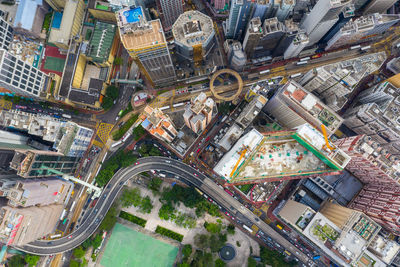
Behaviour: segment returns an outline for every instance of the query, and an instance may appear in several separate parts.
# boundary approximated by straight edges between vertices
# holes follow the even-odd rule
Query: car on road
[[[197,177],[198,175],[196,173],[192,173],[195,174],[193,175]]]
[[[140,162],[135,162],[135,165],[138,165],[139,163]]]
[[[68,236],[68,239],[71,239],[72,237],[72,235]]]

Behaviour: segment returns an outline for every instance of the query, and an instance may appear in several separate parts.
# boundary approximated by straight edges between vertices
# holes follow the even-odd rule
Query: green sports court
[[[178,248],[174,246],[155,239],[152,237],[138,232],[120,224],[116,224],[112,232],[112,234],[106,245],[104,253],[101,260],[101,265],[107,267],[120,267],[124,266],[135,267],[144,267],[142,266],[151,267],[163,267],[161,266],[169,267],[173,265],[178,252]]]
[[[66,59],[60,58],[55,57],[47,56],[45,61],[44,68],[44,69],[51,70],[62,73],[64,68],[65,60]]]

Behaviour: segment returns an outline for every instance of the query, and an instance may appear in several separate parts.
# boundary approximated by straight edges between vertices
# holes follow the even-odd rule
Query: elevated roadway
[[[196,187],[210,197],[219,205],[242,222],[249,226],[255,225],[282,246],[292,253],[303,262],[307,263],[310,259],[303,253],[284,238],[268,225],[262,221],[249,210],[219,187],[210,179],[195,169],[177,160],[163,157],[148,157],[138,160],[138,163],[127,168],[121,169],[114,175],[103,191],[96,204],[91,210],[79,227],[69,235],[62,238],[50,241],[48,240],[38,240],[23,246],[16,248],[25,252],[40,255],[51,255],[61,253],[72,249],[78,246],[91,236],[96,230],[113,203],[116,199],[118,194],[128,180],[142,172],[153,170],[165,171],[172,174],[177,178],[189,185]]]

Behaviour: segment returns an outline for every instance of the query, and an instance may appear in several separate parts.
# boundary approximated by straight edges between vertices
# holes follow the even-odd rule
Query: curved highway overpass
[[[217,204],[223,208],[243,224],[250,226],[254,224],[265,233],[275,240],[288,250],[297,254],[296,256],[304,262],[308,262],[308,257],[290,243],[264,222],[260,220],[249,210],[219,187],[210,179],[197,170],[186,164],[180,161],[164,157],[147,157],[139,159],[137,163],[127,168],[121,169],[116,173],[104,189],[96,204],[85,218],[83,223],[73,232],[69,235],[59,239],[53,240],[38,240],[17,248],[28,253],[40,255],[51,255],[61,253],[72,249],[78,246],[91,236],[96,230],[126,182],[131,178],[142,172],[153,170],[158,170],[167,172],[173,174],[178,179],[188,184],[196,187],[214,200]]]

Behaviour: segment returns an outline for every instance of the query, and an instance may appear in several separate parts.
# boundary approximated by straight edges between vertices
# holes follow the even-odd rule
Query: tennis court
[[[54,57],[47,56],[45,59],[44,69],[59,72],[63,72],[65,61],[65,59]]]
[[[169,267],[173,265],[179,248],[155,239],[152,237],[133,230],[123,225],[117,223],[114,228],[111,236],[106,245],[104,253],[101,260],[101,265],[107,267],[144,267],[142,266],[151,267]]]

